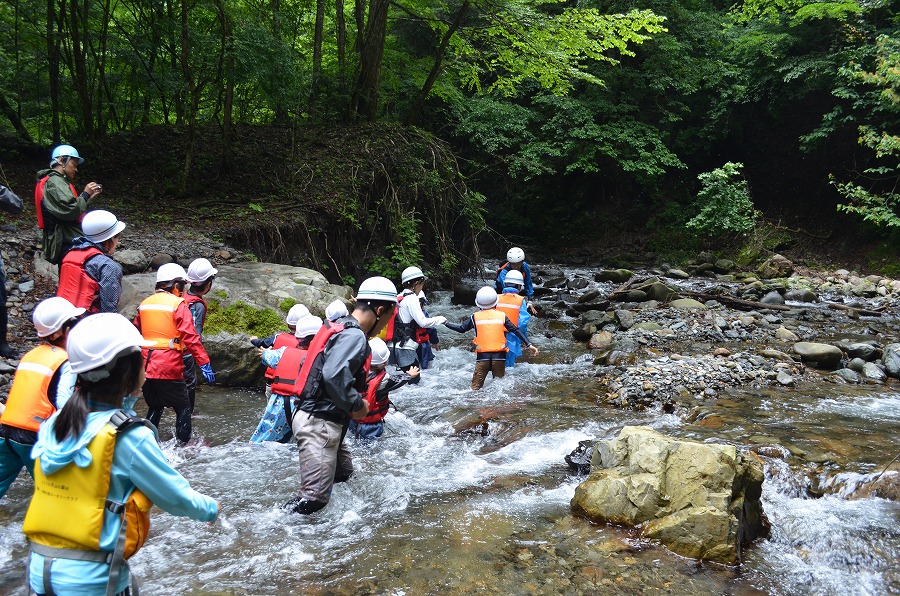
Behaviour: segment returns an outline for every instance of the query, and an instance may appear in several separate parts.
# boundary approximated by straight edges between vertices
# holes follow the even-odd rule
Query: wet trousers
[[[29,456],[34,443],[24,443],[16,441],[6,437],[0,437],[0,499],[4,496],[23,468],[26,469],[33,478],[34,460]]]
[[[191,406],[188,395],[186,383],[183,379],[147,379],[143,387],[143,395],[148,406],[147,419],[158,428],[164,408],[168,407],[174,409],[176,416],[175,435],[179,443],[186,443],[190,440],[192,431],[191,416]]]
[[[475,390],[482,388],[486,379],[488,372],[490,372],[494,378],[502,378],[505,374],[505,369],[506,363],[504,354],[504,359],[500,360],[476,360],[475,367],[472,379],[471,388]]]
[[[300,498],[327,504],[331,497],[333,484],[348,480],[353,472],[353,467],[350,452],[343,440],[347,429],[347,424],[341,424],[312,416],[308,412],[297,411],[292,424],[293,433],[298,445],[300,465]]]

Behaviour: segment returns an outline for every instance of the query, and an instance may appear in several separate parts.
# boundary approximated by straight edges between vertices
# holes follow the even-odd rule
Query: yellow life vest
[[[474,313],[476,335],[473,341],[476,345],[476,352],[492,352],[507,351],[505,332],[505,323],[507,316],[503,313],[495,309],[488,309]]]
[[[153,504],[148,497],[135,487],[123,504],[107,500],[117,434],[137,424],[150,424],[143,420],[132,417],[120,410],[109,421],[87,446],[93,458],[88,467],[82,468],[72,463],[49,476],[43,474],[40,458],[35,460],[34,475],[35,491],[25,517],[23,530],[36,552],[58,558],[83,558],[61,551],[54,553],[54,549],[71,549],[77,551],[99,551],[104,515],[108,510],[122,518],[121,532],[125,533],[123,557],[127,559],[140,549],[146,540],[150,525],[149,512]]]
[[[37,432],[41,423],[52,415],[56,409],[49,399],[49,387],[53,377],[57,371],[68,358],[64,349],[44,343],[29,351],[21,360],[14,377],[5,409],[0,417],[0,423],[30,431]]]
[[[159,291],[147,298],[139,305],[140,326],[144,339],[156,342],[148,349],[171,349],[183,351],[185,347],[181,341],[181,334],[177,327],[174,316],[175,310],[184,299],[168,292]]]
[[[498,297],[497,309],[503,309],[499,312],[504,312],[506,315],[514,325],[518,326],[520,311],[522,305],[526,297],[510,292],[505,293],[501,293]]]

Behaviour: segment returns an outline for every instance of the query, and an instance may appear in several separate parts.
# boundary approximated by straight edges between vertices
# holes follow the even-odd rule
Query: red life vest
[[[365,398],[369,406],[369,414],[358,422],[362,424],[371,424],[381,422],[386,416],[390,405],[389,396],[386,391],[380,400],[377,394],[378,388],[386,374],[386,369],[369,374],[367,391]]]
[[[398,295],[398,305],[395,307],[387,325],[381,331],[378,336],[386,342],[396,341],[400,342],[404,340],[401,334],[397,334],[397,318],[400,308],[400,304],[406,296],[412,295],[412,292],[408,290],[404,290],[404,292]]]
[[[313,338],[308,348],[306,358],[303,363],[295,385],[294,395],[299,397],[301,401],[305,398],[311,398],[315,400],[319,399],[320,384],[322,377],[322,371],[324,363],[324,349],[332,336],[343,331],[347,328],[345,325],[329,321],[326,321]],[[362,385],[355,388],[361,392],[366,390],[365,382],[368,376],[371,362],[371,354],[370,352],[363,365],[365,375],[357,381],[362,381]]]
[[[44,188],[49,177],[49,174],[39,180],[36,185],[34,199],[35,197],[35,204],[38,226],[40,229],[44,229],[42,203],[44,195]],[[73,184],[69,183],[69,185],[74,197],[78,198],[78,194]],[[79,218],[80,222],[83,215]]]
[[[282,347],[293,348],[297,348],[299,345],[299,339],[291,333],[278,333],[275,337],[272,349],[278,349]],[[265,373],[266,382],[270,385],[276,374],[275,369],[271,367],[267,367]],[[293,393],[292,391],[287,394]]]
[[[201,326],[205,324],[206,317],[208,310],[208,306],[203,297],[194,294],[190,292],[185,292],[183,297],[189,308],[193,304],[197,302],[203,303],[204,307],[203,316],[201,322]]]
[[[303,363],[307,354],[307,350],[294,347],[287,347],[282,354],[278,364],[274,370],[271,385],[272,392],[280,395],[287,396],[294,395],[296,388],[296,383]]]
[[[77,249],[68,251],[63,258],[60,265],[60,278],[57,296],[64,298],[77,307],[86,309],[89,314],[100,312],[100,284],[85,272],[85,263],[93,257],[104,253],[95,247],[85,249]]]

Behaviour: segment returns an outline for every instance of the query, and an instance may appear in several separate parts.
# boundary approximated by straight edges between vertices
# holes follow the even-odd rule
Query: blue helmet
[[[51,156],[52,160],[55,160],[60,157],[68,157],[77,159],[78,164],[81,165],[85,160],[79,156],[77,149],[70,145],[59,145],[53,149]]]

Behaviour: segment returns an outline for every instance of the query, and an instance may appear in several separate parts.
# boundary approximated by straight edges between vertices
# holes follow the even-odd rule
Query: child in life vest
[[[521,295],[524,284],[523,274],[517,270],[509,270],[504,279],[504,288],[498,299],[497,309],[505,313],[513,324],[517,326],[525,337],[527,337],[527,328],[531,315],[528,308],[529,303],[526,297]],[[508,350],[506,354],[506,368],[514,368],[517,357],[522,355],[522,344],[517,335],[507,330],[506,337]]]
[[[4,496],[23,468],[33,477],[34,463],[31,453],[41,423],[63,406],[73,393],[77,377],[71,369],[65,349],[66,340],[70,329],[85,312],[85,308],[77,308],[64,298],[53,297],[40,302],[33,311],[32,318],[38,336],[43,342],[23,356],[16,372],[5,408],[0,417],[0,499]]]
[[[505,374],[507,346],[506,341],[506,331],[516,335],[526,348],[530,349],[535,356],[539,353],[538,348],[530,343],[517,326],[512,323],[507,315],[497,310],[498,296],[495,290],[488,285],[478,290],[475,301],[480,310],[460,324],[446,322],[445,325],[452,330],[462,333],[475,329],[476,362],[471,385],[472,390],[482,389],[488,372],[495,378],[502,378]]]
[[[365,397],[369,407],[368,415],[360,420],[351,420],[349,424],[348,433],[352,438],[370,441],[382,436],[384,429],[384,421],[390,405],[389,394],[392,390],[400,388],[421,373],[418,367],[412,366],[407,372],[397,376],[387,374],[385,368],[389,358],[390,351],[383,340],[377,337],[369,340],[372,353],[369,373],[367,377],[367,388]]]
[[[22,527],[31,549],[28,565],[29,589],[38,594],[124,594],[129,588],[131,574],[126,560],[144,544],[149,526],[149,510],[154,504],[170,514],[210,522],[218,518],[219,506],[215,500],[192,489],[187,481],[168,463],[157,442],[155,428],[133,415],[132,406],[145,380],[141,348],[152,346],[128,320],[116,313],[99,313],[85,318],[71,330],[66,346],[72,370],[78,375],[78,387],[65,406],[41,426],[35,446],[35,491]]]
[[[250,439],[250,443],[260,443],[266,441],[289,442],[292,436],[291,423],[292,397],[296,390],[295,384],[311,340],[322,326],[323,322],[321,318],[311,315],[307,315],[297,320],[295,335],[298,341],[296,347],[283,346],[278,348],[260,349],[260,353],[263,363],[274,371],[271,387],[271,394],[264,414]]]
[[[418,346],[417,351],[422,370],[428,369],[435,357],[433,345],[437,345],[440,341],[438,335],[437,328],[420,328],[416,330],[416,339]],[[426,318],[431,316],[424,308],[429,304],[424,291],[419,291],[418,296],[423,313]]]
[[[301,318],[310,314],[310,312],[306,306],[298,303],[292,306],[287,314],[285,321],[289,330],[288,332],[277,332],[268,337],[261,339],[255,336],[250,336],[250,341],[253,346],[257,348],[267,349],[272,348],[276,349],[284,347],[297,347],[297,339],[295,334],[297,321]],[[271,382],[274,375],[274,368],[267,367],[265,374],[265,395],[268,403],[271,397]]]

